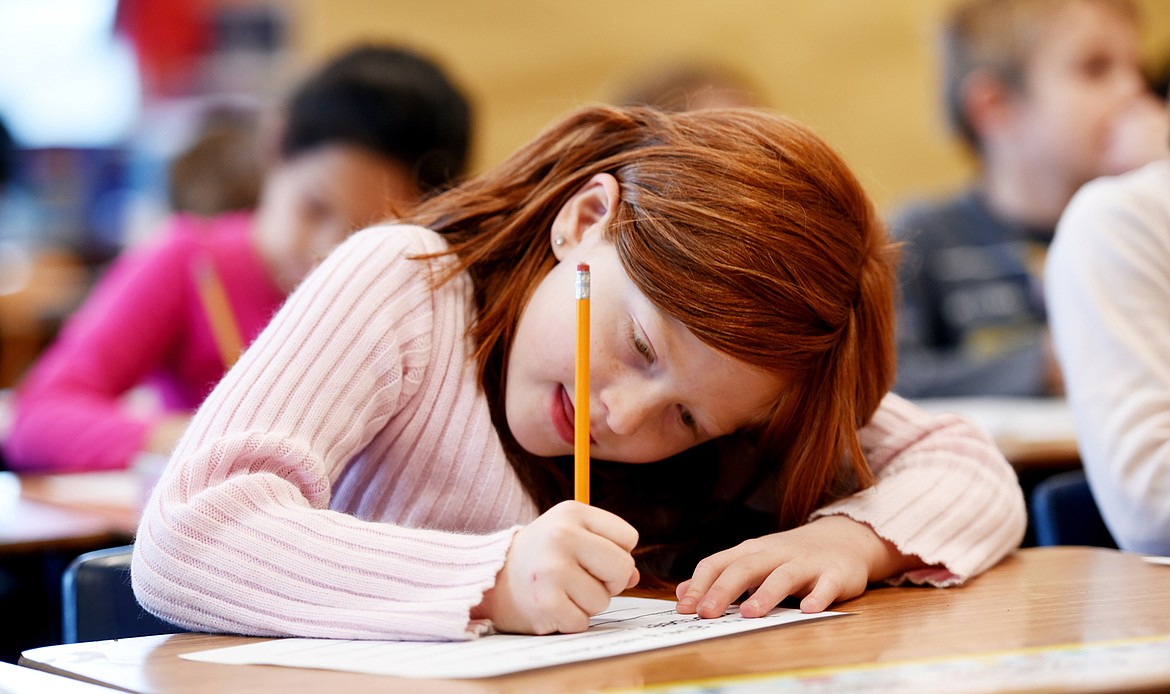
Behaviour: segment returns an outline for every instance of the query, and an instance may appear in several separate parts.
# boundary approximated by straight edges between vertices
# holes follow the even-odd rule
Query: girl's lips
[[[550,406],[552,424],[556,432],[568,445],[574,445],[574,408],[566,390],[563,386],[559,386],[555,393]]]

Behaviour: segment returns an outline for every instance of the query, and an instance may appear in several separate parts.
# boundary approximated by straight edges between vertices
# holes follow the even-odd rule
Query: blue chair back
[[[145,611],[136,601],[130,581],[130,564],[133,546],[124,546],[88,552],[79,556],[67,567],[62,579],[63,643],[72,643],[181,632],[186,630],[162,620]]]
[[[1083,471],[1075,470],[1052,475],[1038,483],[1033,490],[1031,500],[1033,522],[1037,546],[1068,545],[1093,546],[1115,548],[1116,544],[1102,519]]]

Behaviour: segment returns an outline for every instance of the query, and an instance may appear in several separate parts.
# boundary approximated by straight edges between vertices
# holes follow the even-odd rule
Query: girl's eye
[[[680,419],[687,428],[693,430],[697,430],[697,422],[691,412],[684,407],[680,406]]]
[[[645,340],[638,332],[632,319],[628,326],[628,337],[635,351],[649,364],[653,364],[655,360],[654,355],[649,345]]]

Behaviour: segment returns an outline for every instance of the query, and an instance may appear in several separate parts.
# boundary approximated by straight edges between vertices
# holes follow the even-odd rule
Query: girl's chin
[[[519,447],[529,454],[540,457],[554,457],[566,455],[565,446],[558,441],[550,441],[545,437],[534,435],[530,432],[519,432],[513,427],[512,434]],[[568,455],[572,452],[570,448]]]
[[[534,456],[546,458],[557,457],[568,455],[572,455],[572,451],[566,451],[560,449],[563,447],[537,446],[528,446],[518,441],[522,449],[527,453]]]

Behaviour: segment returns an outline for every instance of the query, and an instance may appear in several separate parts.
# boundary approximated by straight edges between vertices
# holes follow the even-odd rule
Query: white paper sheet
[[[805,614],[796,609],[778,608],[762,618],[743,619],[734,608],[720,619],[704,619],[676,613],[674,601],[619,597],[612,600],[609,609],[593,618],[589,629],[581,633],[543,636],[491,635],[465,642],[431,642],[283,639],[185,654],[185,659],[224,664],[260,664],[347,671],[415,678],[470,678],[494,676],[555,665],[639,652],[737,633],[843,614],[834,612]]]

